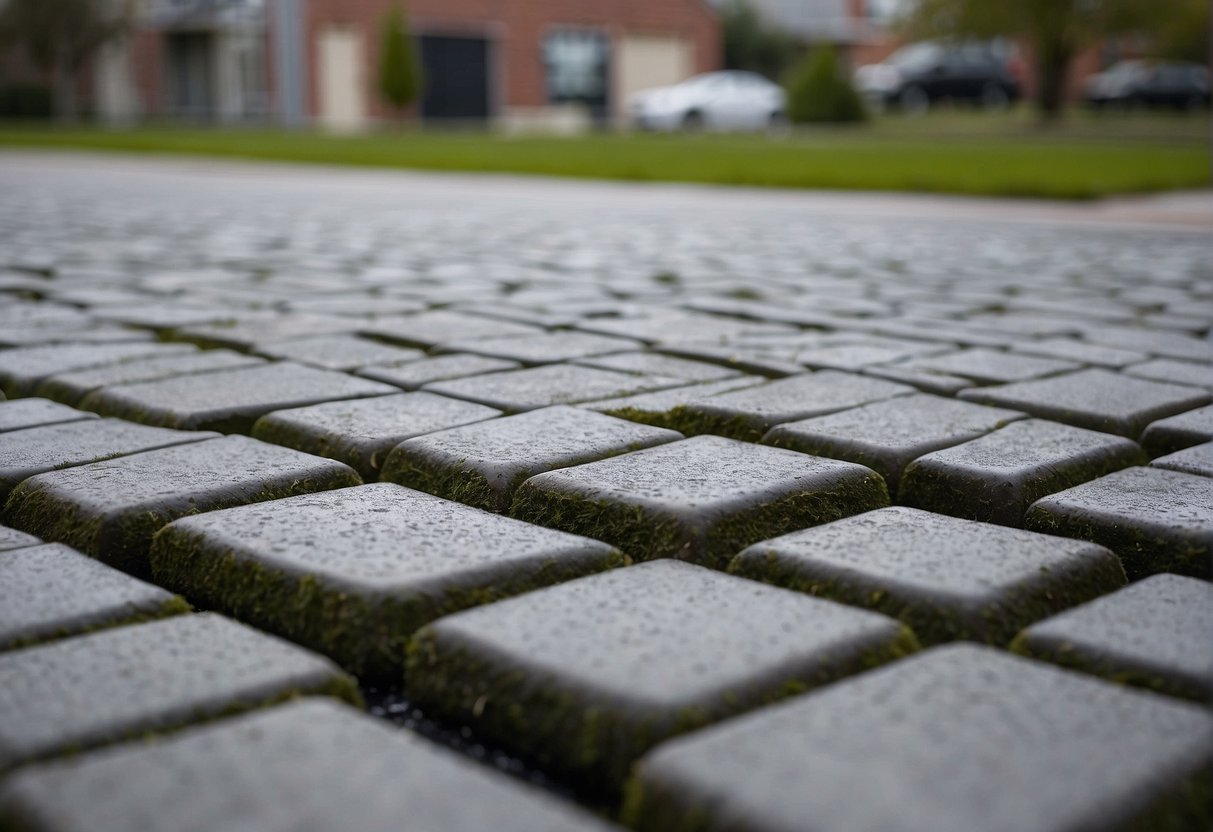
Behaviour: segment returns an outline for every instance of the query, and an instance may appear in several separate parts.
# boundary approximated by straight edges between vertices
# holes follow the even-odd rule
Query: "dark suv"
[[[1210,106],[1210,85],[1208,69],[1198,64],[1177,62],[1121,61],[1104,71],[1089,77],[1086,83],[1084,97],[1087,103],[1095,108],[1110,107],[1132,108],[1137,107],[1167,107],[1179,109],[1196,109]]]
[[[911,113],[924,113],[938,102],[947,100],[973,103],[991,109],[1004,109],[1018,99],[1020,88],[1009,61],[990,44],[946,44],[931,42],[919,42],[902,47],[882,63],[861,67],[856,74],[856,83],[860,90],[871,102],[880,107],[893,106]]]

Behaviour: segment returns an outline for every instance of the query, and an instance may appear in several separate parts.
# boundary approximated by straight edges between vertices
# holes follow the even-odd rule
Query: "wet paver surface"
[[[786,831],[1208,829],[1213,798],[1213,669],[1209,649],[1213,539],[1213,267],[1206,228],[1140,209],[656,187],[22,154],[0,156],[0,549],[0,827],[6,830],[255,829],[605,829]]]

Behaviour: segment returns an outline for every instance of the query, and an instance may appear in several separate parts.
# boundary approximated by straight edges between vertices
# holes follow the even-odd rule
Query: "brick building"
[[[110,46],[97,62],[97,111],[104,116],[180,116],[223,121],[279,119],[288,123],[316,123],[333,129],[358,130],[388,115],[375,90],[382,19],[397,0],[146,0],[136,31],[122,43]],[[426,73],[426,89],[418,110],[425,119],[480,120],[539,114],[573,104],[604,121],[620,113],[630,92],[673,82],[720,66],[720,25],[708,0],[407,0],[405,5]]]

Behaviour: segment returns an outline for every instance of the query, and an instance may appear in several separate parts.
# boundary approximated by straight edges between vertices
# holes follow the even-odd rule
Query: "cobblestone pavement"
[[[0,626],[0,830],[780,830],[1206,830],[1213,772],[1213,259],[1198,200],[1074,207],[902,197],[809,195],[26,154],[0,156]]]

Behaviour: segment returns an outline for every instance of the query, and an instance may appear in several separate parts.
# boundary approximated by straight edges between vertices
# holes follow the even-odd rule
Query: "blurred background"
[[[1143,190],[1208,184],[1210,18],[1207,0],[523,0],[0,0],[0,143],[130,146],[138,133],[140,149],[208,151],[342,162],[341,153],[282,133],[389,137],[396,145],[346,143],[342,152],[361,163],[801,186],[848,187],[851,180],[788,170],[780,177],[770,162],[737,160],[767,145],[838,139],[841,129],[850,144],[878,141],[891,161],[914,150],[895,141],[970,140],[956,150],[999,150],[999,140],[1059,140],[1151,148],[1187,146],[1186,162],[1140,158],[1140,177],[1105,189]],[[486,137],[590,137],[588,143],[526,155],[488,140],[478,161],[468,144],[468,133]],[[690,152],[703,163],[698,174],[659,155],[690,134],[734,135],[725,143],[699,140]],[[1014,182],[987,188],[934,185],[928,175],[920,189],[1015,193]],[[463,135],[458,158],[443,155],[432,141],[453,131]],[[856,173],[854,187],[911,188],[905,175],[875,182]],[[1100,183],[1089,183],[1068,195],[1098,195]],[[1036,192],[1025,172],[1022,193]],[[675,136],[655,145],[652,133]]]

